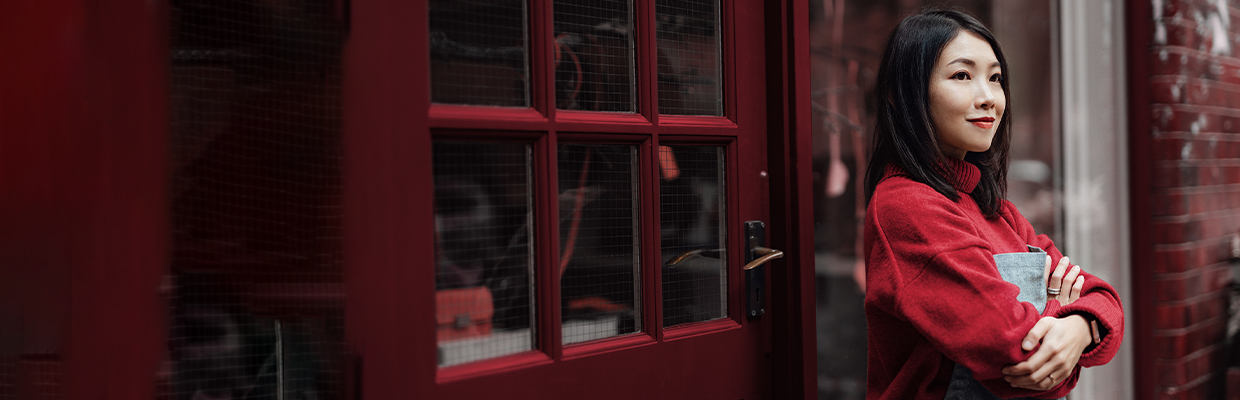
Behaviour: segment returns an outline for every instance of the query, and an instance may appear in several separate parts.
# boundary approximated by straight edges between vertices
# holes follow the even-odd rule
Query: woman
[[[869,337],[867,399],[961,399],[1031,396],[1041,398],[1062,398],[1074,387],[1080,368],[1105,364],[1115,355],[1123,336],[1123,313],[1117,293],[1109,284],[1071,264],[1045,235],[1038,235],[1005,196],[1010,134],[1007,64],[993,35],[976,19],[960,12],[939,10],[908,17],[897,26],[888,41],[879,72],[877,122],[866,184],[870,200],[865,222],[867,289],[865,301]],[[1058,264],[1047,282],[1051,259]]]

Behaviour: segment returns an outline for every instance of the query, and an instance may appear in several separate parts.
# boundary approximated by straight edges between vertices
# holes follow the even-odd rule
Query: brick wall
[[[1228,360],[1225,343],[1232,239],[1240,230],[1240,57],[1240,9],[1235,2],[1204,0],[1156,0],[1130,3],[1128,7],[1152,7],[1148,53],[1148,94],[1150,118],[1148,125],[1148,160],[1135,153],[1133,164],[1148,167],[1148,216],[1134,215],[1134,228],[1148,227],[1153,261],[1137,262],[1133,273],[1146,274],[1150,289],[1135,294],[1150,296],[1151,315],[1145,315],[1152,339],[1137,368],[1151,368],[1155,393],[1141,393],[1140,398],[1175,399],[1212,399],[1225,398]],[[1240,393],[1226,393],[1228,398],[1240,398]]]

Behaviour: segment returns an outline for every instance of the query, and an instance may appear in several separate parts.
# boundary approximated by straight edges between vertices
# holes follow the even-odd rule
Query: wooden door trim
[[[810,106],[809,0],[786,0],[767,3],[765,12],[768,103],[767,113],[770,192],[770,226],[768,237],[772,246],[785,251],[786,259],[771,270],[768,292],[771,297],[767,313],[772,320],[772,396],[779,399],[816,398],[816,345],[813,228],[812,157]]]

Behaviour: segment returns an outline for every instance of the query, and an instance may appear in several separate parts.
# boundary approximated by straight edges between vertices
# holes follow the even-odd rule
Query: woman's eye
[[[991,76],[990,81],[995,82],[1002,82],[1003,79],[1001,74],[995,74]]]
[[[958,72],[951,77],[951,79],[960,80],[965,80],[969,78],[969,76],[966,72],[962,71]]]

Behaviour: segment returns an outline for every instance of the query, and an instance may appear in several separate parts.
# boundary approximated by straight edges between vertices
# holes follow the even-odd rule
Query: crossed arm
[[[1029,358],[1022,362],[1002,368],[1004,379],[1014,387],[1040,391],[1049,390],[1071,375],[1085,350],[1093,341],[1088,322],[1081,314],[1072,314],[1063,318],[1043,317],[1029,332],[1022,341],[1022,349],[1029,351],[1037,349]],[[1055,270],[1051,273],[1051,256],[1047,255],[1044,276],[1049,274],[1048,293],[1060,293],[1052,298],[1058,301],[1061,306],[1066,306],[1078,300],[1086,278],[1080,274],[1080,267],[1071,265],[1067,257],[1061,258]]]
[[[953,205],[932,196],[922,196],[917,218],[906,218],[909,212],[880,201],[873,202],[867,216],[867,280],[882,285],[867,285],[867,312],[881,312],[905,323],[942,354],[973,372],[976,380],[1000,397],[1026,396],[1063,397],[1075,382],[1080,367],[1102,365],[1112,358],[1123,335],[1123,314],[1118,295],[1108,283],[1062,260],[1047,285],[1062,291],[1041,313],[1032,304],[1015,302],[1020,288],[1003,280],[995,270],[991,245],[977,230],[976,223]],[[1042,249],[1055,260],[1063,256],[1046,235],[1038,235],[1009,203],[1001,213],[1023,243]],[[1108,333],[1098,345],[1092,345],[1089,327],[1092,318]]]

